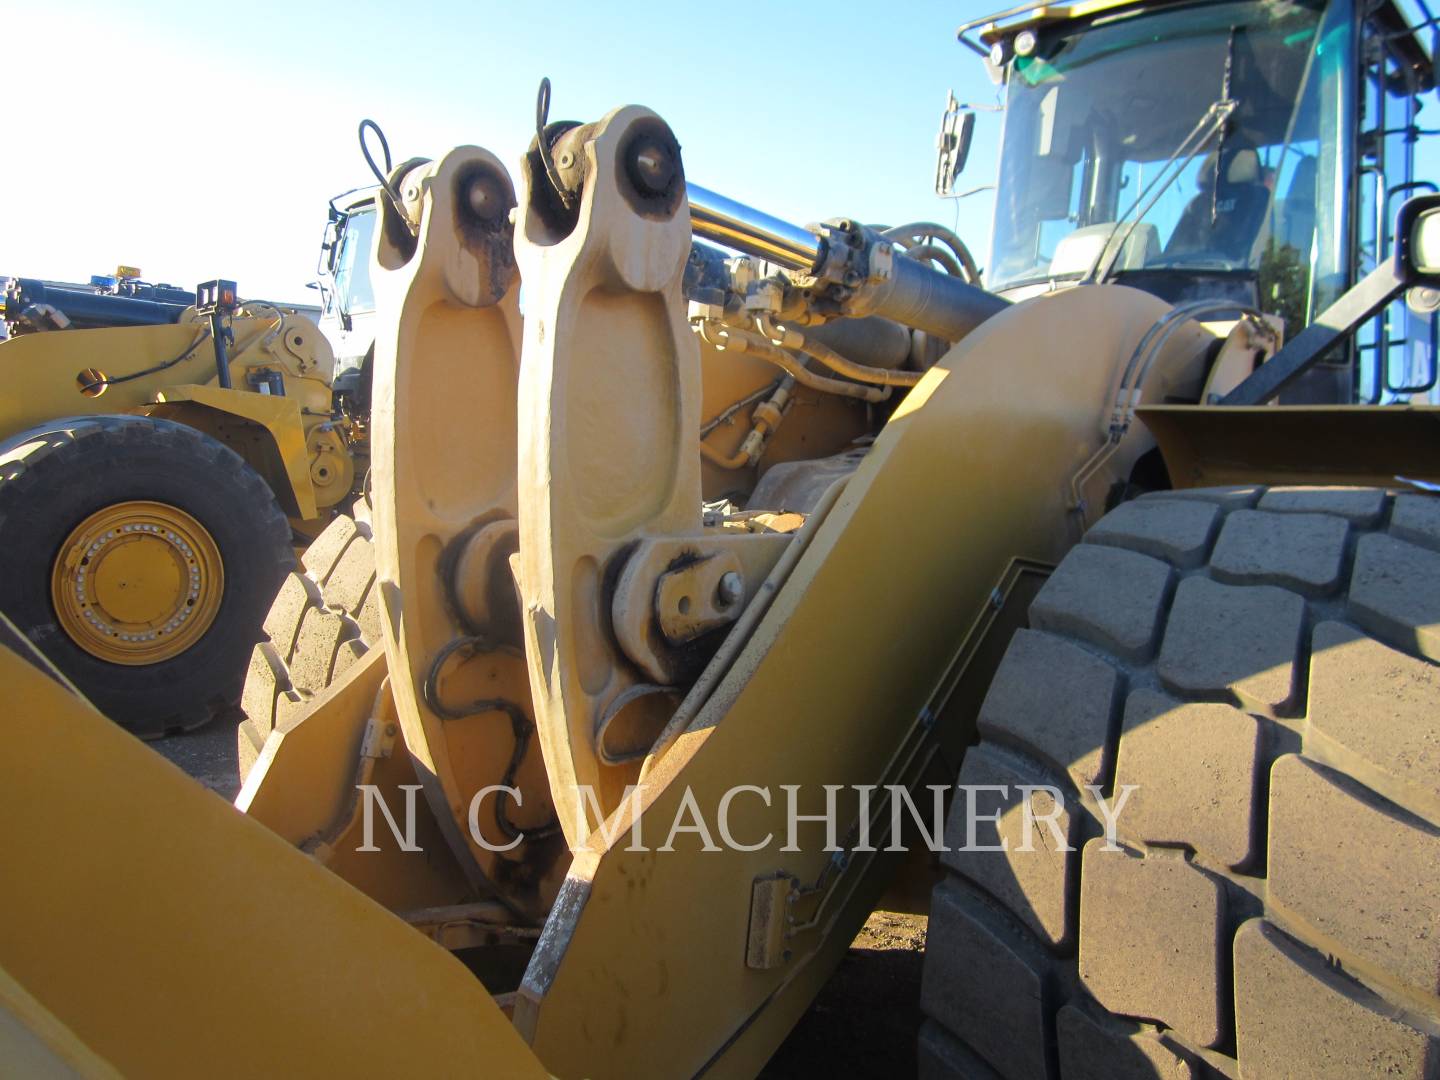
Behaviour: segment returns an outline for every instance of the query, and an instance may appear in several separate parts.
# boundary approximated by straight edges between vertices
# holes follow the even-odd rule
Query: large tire
[[[242,701],[245,717],[237,731],[239,771],[243,783],[273,728],[325,688],[379,640],[380,626],[374,555],[369,522],[341,515],[329,524],[302,556],[302,572],[291,573],[278,591],[264,623],[264,638],[253,650]],[[357,501],[357,510],[365,511],[365,504]]]
[[[964,758],[960,783],[1007,785],[1006,797],[976,789],[976,847],[1008,841],[1010,851],[951,851],[941,857],[947,874],[934,893],[923,984],[922,1075],[1023,1078],[1440,1076],[1440,651],[1440,498],[1367,489],[1248,488],[1158,493],[1121,506],[1094,527],[1043,588],[997,673],[979,717],[979,742]],[[1034,851],[1024,854],[1020,784],[1052,786],[1064,795],[1058,824],[1070,851],[1037,818]],[[1086,784],[1098,784],[1114,809],[1124,785],[1139,785],[1117,815],[1118,851],[1105,851],[1101,817]],[[965,847],[966,799],[961,792],[946,827],[948,846]],[[1054,807],[1048,795],[1034,793],[1036,816]],[[998,826],[978,815],[1004,810]]]
[[[0,547],[7,561],[0,579],[0,608],[100,710],[144,739],[197,727],[238,703],[250,648],[258,638],[266,601],[294,562],[288,523],[268,486],[237,454],[214,439],[188,426],[155,418],[120,415],[60,419],[10,439],[0,451]],[[202,634],[179,653],[150,661],[133,655],[118,663],[104,642],[69,630],[55,591],[68,585],[61,561],[86,523],[113,511],[124,517],[126,506],[145,507],[197,524],[213,543],[211,554],[219,556]],[[86,613],[77,596],[73,619]]]

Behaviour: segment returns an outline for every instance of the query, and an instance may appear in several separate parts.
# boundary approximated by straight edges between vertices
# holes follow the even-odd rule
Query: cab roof
[[[1025,29],[1037,29],[1065,23],[1086,21],[1102,15],[1129,9],[1157,10],[1196,0],[1078,0],[1072,3],[1049,3],[1037,0],[967,22],[958,28],[957,37],[961,43],[983,56],[987,56],[991,46]],[[1434,51],[1422,41],[1420,31],[1429,26],[1434,33],[1437,20],[1430,12],[1427,0],[1409,0],[1408,6],[1415,9],[1415,18],[1408,14],[1396,0],[1381,0],[1373,15],[1387,36],[1393,36],[1398,52],[1415,71],[1422,92],[1435,86]]]

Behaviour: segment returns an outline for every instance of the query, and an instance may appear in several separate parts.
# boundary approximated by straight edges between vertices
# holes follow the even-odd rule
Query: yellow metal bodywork
[[[314,487],[311,481],[306,426],[301,403],[286,396],[264,395],[225,389],[215,385],[179,384],[155,392],[153,405],[142,408],[147,414],[184,422],[226,441],[235,441],[225,427],[235,420],[264,432],[268,436],[267,451],[273,446],[274,455],[257,460],[254,454],[245,455],[280,496],[281,505],[293,516],[308,520],[318,514]],[[283,472],[276,473],[276,462]],[[312,418],[311,427],[320,422]]]
[[[796,385],[787,410],[792,417],[803,417],[803,422],[783,423],[765,442],[764,462],[766,469],[782,462],[823,457],[839,453],[856,440],[872,433],[873,423],[868,405],[860,400],[827,394]],[[707,423],[721,416],[730,405],[773,384],[780,372],[772,365],[748,353],[732,350],[722,351],[699,338],[702,392],[701,421]],[[709,456],[701,457],[701,486],[705,501],[714,501],[752,490],[761,471],[752,461],[737,468],[724,468]],[[702,441],[720,459],[733,459],[739,452],[750,427],[744,410],[721,421]]]
[[[36,1061],[53,1075],[212,1076],[296,1075],[541,1077],[546,1075],[481,985],[453,957],[268,830],[218,799],[14,653],[0,648],[0,681],[6,688],[7,751],[0,760],[0,813],[11,825],[0,833],[6,915],[0,927],[0,1056],[6,1071]]]
[[[642,669],[644,658],[608,640],[606,626],[624,643],[627,611],[639,613],[637,639],[652,625],[649,598],[657,593],[659,574],[676,556],[667,550],[635,586],[643,606],[625,605],[624,575],[608,590],[604,581],[628,544],[680,539],[696,557],[712,555],[712,539],[702,536],[699,434],[701,375],[698,344],[686,320],[680,282],[690,248],[690,228],[682,199],[662,211],[642,215],[629,206],[617,182],[588,185],[573,229],[559,234],[528,198],[520,208],[515,251],[527,284],[528,316],[519,391],[521,415],[531,422],[519,450],[519,576],[537,726],[561,826],[573,847],[608,815],[639,771],[639,761],[622,753],[629,745],[650,746],[676,701],[643,688],[671,684],[665,673]],[[632,107],[607,115],[585,146],[590,172],[610,177],[629,134],[660,122],[649,110]],[[643,558],[639,550],[625,560],[626,572]],[[585,804],[579,789],[592,791],[595,805]]]
[[[1213,407],[1151,405],[1138,408],[1137,415],[1156,437],[1176,488],[1240,484],[1296,484],[1317,482],[1390,487],[1409,479],[1440,483],[1440,407],[1422,405],[1353,406]]]
[[[25,333],[0,343],[0,367],[7,379],[7,392],[0,404],[0,439],[67,417],[119,413],[148,413],[193,425],[234,448],[270,482],[283,508],[296,519],[312,519],[350,493],[354,473],[342,441],[331,433],[333,353],[317,327],[304,317],[261,306],[232,320],[234,343],[229,347],[231,389],[221,389],[204,323],[190,312],[176,324]],[[280,377],[286,393],[272,397],[252,390],[251,376],[261,376]],[[116,381],[181,357],[176,363],[128,381]],[[97,393],[86,388],[95,378],[93,372],[111,381]],[[325,474],[312,476],[312,465],[323,456]]]
[[[362,852],[364,813],[359,784],[374,785],[384,803],[398,814],[406,804],[405,786],[417,784],[414,766],[405,750],[386,674],[385,650],[377,648],[367,653],[317,699],[312,708],[282,720],[265,744],[236,801],[236,807],[309,854],[316,861],[393,912],[460,904],[472,898],[471,889],[425,800],[416,800],[416,843],[423,851],[410,853],[390,842],[374,845],[380,850]]]
[[[986,676],[1042,574],[1073,544],[1152,443],[1139,424],[1115,445],[1107,442],[1126,360],[1169,305],[1140,291],[1107,285],[1037,297],[995,316],[959,344],[910,391],[853,473],[846,469],[794,532],[736,536],[700,521],[699,422],[708,368],[729,358],[697,353],[676,283],[689,231],[669,215],[636,221],[616,195],[615,148],[654,114],[626,108],[594,126],[576,231],[556,234],[522,203],[515,244],[527,285],[524,347],[515,382],[513,295],[460,224],[461,178],[496,165],[472,147],[411,173],[402,186],[414,247],[381,238],[377,258],[375,527],[386,658],[368,657],[299,719],[276,727],[239,803],[417,926],[444,923],[446,915],[415,915],[416,889],[441,898],[456,879],[440,864],[391,859],[370,879],[338,852],[353,841],[352,785],[396,756],[374,758],[375,732],[393,715],[435,828],[475,902],[494,898],[516,926],[545,922],[514,1004],[515,1023],[549,1070],[567,1077],[756,1072],[820,987],[896,868],[891,855],[858,855],[839,868],[813,828],[798,851],[702,851],[691,833],[659,853],[688,791],[712,824],[718,801],[733,785],[803,785],[802,813],[815,813],[822,785],[951,783],[944,761],[964,746]],[[505,698],[534,723],[545,761],[528,752],[518,786],[570,833],[574,860],[551,906],[565,852],[527,843],[517,859],[477,850],[466,812],[478,786],[502,778],[516,738],[493,704]],[[657,628],[679,625],[662,606],[688,580],[714,583],[704,560],[734,558],[745,579],[743,608],[711,658],[676,687],[646,686],[638,673]],[[1176,333],[1145,375],[1144,400],[1198,400],[1215,337],[1193,324]],[[665,722],[644,760],[607,763],[597,737],[615,700],[645,700]],[[795,921],[771,949],[751,934],[756,881],[796,882]],[[730,806],[733,832],[747,843],[784,829],[785,801],[741,797]],[[518,588],[525,639],[515,646],[500,597]],[[490,701],[459,720],[437,713],[436,702]],[[842,833],[858,824],[859,806],[845,795],[837,808]],[[637,821],[652,851],[625,850]],[[601,779],[597,809],[574,786]],[[889,807],[876,804],[873,836],[883,838]],[[494,438],[499,431],[520,444],[515,458]],[[800,444],[816,430],[792,418]]]
[[[816,826],[802,853],[702,851],[695,835],[678,836],[673,853],[627,851],[636,815],[652,848],[663,842],[687,789],[709,813],[737,782],[771,789],[798,783],[811,798],[801,812],[818,813],[823,784],[916,783],[937,749],[921,730],[920,716],[942,710],[956,643],[965,639],[1016,555],[1053,564],[1087,524],[1067,508],[1068,480],[1100,443],[1098,425],[1114,370],[1167,305],[1132,290],[1107,286],[1038,298],[995,317],[955,348],[912,392],[804,548],[767,613],[723,673],[706,672],[714,688],[687,701],[685,730],[642,782],[637,807],[626,802],[606,826],[613,843],[595,833],[577,855],[524,984],[515,1019],[549,1069],[561,1075],[626,1076],[642,1069],[665,1074],[748,1075],[760,1068],[836,963],[885,884],[885,856],[858,856],[796,915],[807,929],[789,938],[790,960],[775,969],[757,972],[744,964],[753,880],[782,873],[806,884],[823,880],[828,859]],[[784,801],[751,797],[731,804],[731,830],[748,843],[784,831]],[[841,834],[856,820],[857,806],[840,801]],[[645,1022],[660,1009],[687,1022],[671,1026]],[[1127,466],[1114,460],[1102,488]],[[705,932],[695,933],[696,912],[704,910]]]
[[[1015,17],[1008,19],[997,17],[983,26],[977,35],[987,46],[1000,38],[1023,30],[1081,19],[1122,9],[1140,7],[1146,0],[1081,0],[1081,2],[1064,4],[1041,4]],[[1148,0],[1150,6],[1154,6],[1154,0]]]
[[[0,1060],[11,1075],[38,1080],[57,1080],[82,1077],[97,1080],[118,1080],[121,1074],[87,1047],[71,1030],[31,995],[4,970],[0,967]]]
[[[470,183],[480,182],[508,208],[515,202],[510,182],[498,159],[482,149],[462,146],[406,183],[417,192],[418,242],[412,251],[389,245],[379,230],[379,266],[372,268],[378,303],[373,402],[372,494],[378,583],[394,704],[406,747],[431,811],[462,870],[480,897],[497,897],[525,922],[540,919],[559,886],[566,860],[559,836],[535,837],[553,818],[539,750],[518,745],[534,721],[520,641],[508,555],[515,549],[517,422],[516,396],[520,337],[519,292],[508,227],[490,230],[463,227]],[[471,819],[471,803],[483,788],[511,783],[523,793],[514,822],[533,835],[506,852],[493,850],[508,844],[493,798]],[[478,595],[507,600],[496,610],[458,609],[456,599]]]

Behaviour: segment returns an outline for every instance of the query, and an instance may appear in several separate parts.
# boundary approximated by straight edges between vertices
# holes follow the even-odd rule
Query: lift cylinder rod
[[[686,187],[689,200],[692,229],[695,234],[737,251],[760,258],[788,269],[808,272],[814,269],[820,256],[822,240],[813,233],[688,181]]]
[[[901,256],[894,259],[892,272],[886,281],[864,285],[857,302],[857,314],[880,316],[953,342],[958,341],[986,319],[1009,306],[1008,301],[921,262]],[[806,273],[816,272],[824,255],[824,241],[814,233],[692,183],[687,183],[692,229],[697,236],[789,269]],[[874,234],[868,233],[871,248],[880,241]]]

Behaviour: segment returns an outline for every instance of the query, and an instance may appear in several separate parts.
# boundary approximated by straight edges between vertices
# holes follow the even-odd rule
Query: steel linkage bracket
[[[518,605],[507,556],[516,549],[516,402],[521,324],[510,212],[516,203],[512,183],[497,157],[477,147],[460,147],[436,163],[417,166],[403,178],[404,215],[417,215],[418,229],[395,227],[400,212],[387,204],[373,269],[379,302],[374,377],[374,528],[384,639],[395,702],[407,748],[436,819],[478,893],[498,900],[520,919],[537,920],[548,907],[569,860],[555,826],[541,757],[534,744],[529,682],[520,646]],[[519,789],[521,796],[476,797],[495,784]]]
[[[557,198],[554,179],[531,152],[516,230],[516,253],[526,284],[526,322],[520,385],[521,442],[519,456],[520,575],[528,658],[540,732],[559,821],[573,847],[613,811],[680,699],[788,540],[703,525],[699,446],[701,379],[698,344],[688,324],[681,284],[692,241],[680,149],[668,125],[650,110],[629,106],[561,135],[553,156],[578,186]]]

